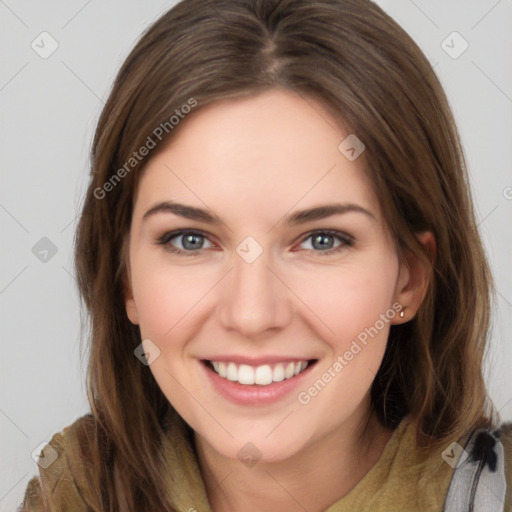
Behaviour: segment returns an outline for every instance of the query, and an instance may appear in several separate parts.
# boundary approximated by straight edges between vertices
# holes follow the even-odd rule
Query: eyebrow
[[[359,205],[351,203],[332,203],[298,211],[287,217],[284,220],[285,225],[291,227],[309,222],[326,218],[334,215],[352,212],[360,213],[365,215],[376,222],[376,218],[373,213]],[[171,201],[162,201],[151,207],[143,216],[143,220],[160,213],[170,213],[187,219],[204,222],[216,226],[223,224],[223,221],[216,215],[207,210],[175,202]]]

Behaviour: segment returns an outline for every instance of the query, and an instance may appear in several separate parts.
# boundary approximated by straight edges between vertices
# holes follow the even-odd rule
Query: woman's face
[[[129,283],[125,307],[131,321],[139,325],[150,362],[149,368],[169,402],[211,448],[228,458],[247,456],[269,461],[282,460],[343,429],[367,412],[370,403],[369,391],[384,354],[390,325],[402,321],[398,316],[408,275],[399,262],[363,165],[364,151],[358,159],[353,137],[339,147],[349,134],[315,99],[276,89],[249,98],[224,101],[209,105],[183,121],[170,144],[150,160],[141,179],[135,201],[129,248]]]

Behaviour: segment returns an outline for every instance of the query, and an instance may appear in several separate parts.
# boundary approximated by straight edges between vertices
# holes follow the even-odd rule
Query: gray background
[[[86,0],[33,2],[14,0],[0,1],[1,48],[0,102],[2,107],[0,221],[2,232],[0,286],[1,329],[0,392],[1,463],[0,511],[14,510],[21,501],[28,479],[39,471],[30,454],[38,445],[88,411],[79,347],[80,319],[72,263],[72,240],[78,212],[88,178],[89,151],[94,127],[118,68],[144,28],[175,3],[154,0],[134,2]],[[486,368],[491,396],[504,419],[512,420],[512,345],[510,336],[512,301],[511,233],[512,209],[511,139],[512,129],[512,0],[449,1],[405,0],[379,0],[379,4],[405,28],[427,55],[447,92],[458,124],[467,156],[480,227],[498,289],[491,348]],[[45,60],[31,48],[32,41],[42,46],[39,36],[45,30],[58,42],[58,49]],[[456,30],[470,45],[457,59],[447,54],[441,44],[454,55],[462,49],[463,41],[449,34]],[[45,49],[51,48],[46,38]]]

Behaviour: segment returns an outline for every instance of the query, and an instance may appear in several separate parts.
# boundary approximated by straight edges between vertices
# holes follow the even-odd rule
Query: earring
[[[400,318],[404,318],[405,317],[405,313],[404,312],[405,308],[403,308],[400,312],[399,314]]]

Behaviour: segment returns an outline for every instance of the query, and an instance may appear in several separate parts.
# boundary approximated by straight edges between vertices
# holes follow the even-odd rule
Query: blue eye
[[[202,242],[207,239],[203,233],[194,231],[181,231],[166,233],[161,237],[159,238],[158,243],[165,246],[169,251],[178,255],[193,256],[198,255],[200,250],[204,249]],[[181,240],[183,249],[174,246],[171,242],[173,239]],[[212,247],[214,245],[210,243]]]
[[[205,233],[193,230],[180,230],[182,231],[168,232],[161,236],[157,241],[158,244],[163,246],[172,253],[181,256],[197,256],[201,254],[202,250],[214,246],[209,242]],[[330,230],[320,230],[309,233],[301,242],[301,245],[311,238],[311,248],[304,249],[315,255],[330,255],[339,252],[348,247],[352,247],[354,243],[354,238],[347,234],[341,232]],[[181,240],[181,248],[174,245],[173,240]],[[204,248],[205,240],[211,245]],[[334,246],[335,240],[338,240],[338,245]]]
[[[309,251],[319,255],[329,255],[340,251],[347,247],[351,247],[354,241],[351,236],[335,231],[328,230],[326,231],[317,231],[309,234],[301,243],[302,244],[308,240],[312,240],[310,244],[313,249],[306,249]],[[339,241],[339,245],[332,247],[331,241],[336,239]]]

